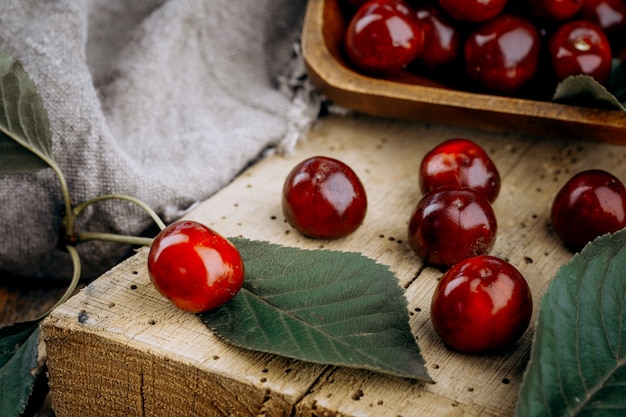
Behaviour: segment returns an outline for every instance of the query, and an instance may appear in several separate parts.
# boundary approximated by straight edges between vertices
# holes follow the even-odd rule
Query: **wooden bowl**
[[[346,24],[339,0],[312,0],[308,2],[302,36],[302,52],[309,76],[316,88],[332,102],[350,109],[375,116],[457,125],[483,129],[526,133],[565,138],[601,141],[626,144],[626,111],[600,109],[561,104],[545,101],[515,98],[455,90],[408,72],[403,72],[391,78],[375,78],[363,75],[350,68],[343,56],[343,36]]]

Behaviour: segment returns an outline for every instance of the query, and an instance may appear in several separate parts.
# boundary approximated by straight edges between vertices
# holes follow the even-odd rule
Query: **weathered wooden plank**
[[[531,328],[510,352],[493,356],[473,356],[454,353],[444,346],[433,331],[429,318],[430,299],[441,270],[423,266],[406,243],[406,229],[410,213],[420,197],[417,172],[422,155],[436,144],[451,137],[466,137],[480,143],[491,155],[502,173],[502,191],[494,205],[499,224],[498,238],[492,254],[509,259],[527,277],[535,298],[535,315],[542,292],[561,264],[571,257],[549,228],[550,200],[563,182],[578,170],[600,167],[626,179],[626,148],[614,145],[488,132],[443,126],[353,116],[329,117],[320,121],[292,156],[271,156],[252,166],[227,187],[197,207],[186,217],[200,220],[227,236],[243,236],[297,247],[357,251],[390,266],[407,292],[411,325],[436,384],[430,385],[358,370],[320,366],[235,348],[219,340],[195,316],[176,310],[152,288],[146,272],[146,249],[101,277],[53,313],[44,326],[49,362],[53,400],[57,416],[200,415],[405,416],[431,415],[442,416],[511,415],[533,338]],[[334,156],[350,164],[360,176],[368,192],[369,208],[365,223],[352,236],[336,241],[316,241],[299,236],[283,219],[279,200],[284,178],[297,162],[316,153]]]
[[[270,415],[289,415],[293,403],[303,396],[324,368],[269,355],[245,351],[222,342],[205,327],[196,316],[172,308],[156,291],[149,281],[145,261],[147,255],[145,249],[97,280],[52,315],[44,326],[55,412],[60,416],[137,416],[150,415],[177,416],[230,414],[236,410],[235,415],[254,416],[266,409]]]

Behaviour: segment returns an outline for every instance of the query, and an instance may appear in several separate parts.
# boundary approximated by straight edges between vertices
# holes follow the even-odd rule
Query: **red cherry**
[[[244,280],[244,266],[239,251],[232,243],[207,226],[194,221],[179,221],[169,225],[156,236],[151,246],[148,258],[148,269],[151,280],[157,290],[179,308],[188,312],[198,313],[215,309],[236,295],[241,288]]]
[[[434,7],[423,6],[415,10],[415,14],[417,19],[424,31],[424,47],[422,53],[417,59],[420,64],[430,69],[434,69],[448,65],[455,61],[459,53],[461,39],[460,32],[453,22],[444,15],[438,8]]]
[[[487,254],[495,244],[497,225],[495,214],[490,204],[483,194],[469,188],[439,187],[425,194],[418,203],[409,221],[408,232],[408,239],[410,246],[419,258],[425,263],[447,267],[451,266],[464,259],[479,255]]]
[[[611,48],[613,52],[622,50],[626,45],[626,1],[622,0],[586,0],[581,13],[581,18],[597,24],[603,31],[611,43]]]
[[[405,3],[391,0],[371,0],[359,8],[350,20],[346,30],[344,43],[346,53],[350,61],[361,71],[376,74],[387,74],[400,71],[419,56],[422,51],[424,43],[424,36],[423,29],[417,25],[416,20],[405,11]]]
[[[537,70],[539,60],[540,42],[540,36],[535,26],[527,20],[521,17],[513,15],[502,15],[482,25],[471,34],[466,42],[464,51],[466,72],[468,77],[487,89],[505,93],[513,93],[517,91],[533,78]]]
[[[582,19],[591,21],[597,24],[609,38],[614,35],[626,36],[626,2],[623,0],[585,0],[581,13]]]
[[[626,51],[626,1],[622,0],[586,0],[581,13],[581,18],[596,23],[603,31],[611,43],[611,48],[614,54],[619,56],[625,53],[615,53],[623,50]],[[619,57],[623,60],[625,58]]]
[[[442,186],[469,187],[481,192],[490,202],[494,202],[499,193],[501,182],[499,173],[494,163],[485,151],[477,144],[469,140],[461,138],[453,138],[445,141],[435,147],[426,154],[422,160],[420,167],[420,188],[424,193]]]
[[[551,219],[554,230],[567,247],[574,251],[578,251],[595,238],[607,233],[613,233],[626,227],[626,189],[620,180],[606,171],[594,169],[580,172],[572,177],[559,191],[553,201],[551,211]]]
[[[519,271],[508,262],[492,256],[480,256],[464,260],[450,268],[443,276],[436,287],[431,304],[431,320],[435,330],[444,342],[451,348],[464,353],[486,353],[499,352],[509,348],[520,338],[527,328],[531,319],[533,303],[530,289],[525,279]]]
[[[575,20],[562,24],[550,39],[548,45],[553,68],[559,81],[563,80],[571,75],[578,75],[582,74],[591,76],[601,83],[605,83],[611,74],[611,67],[612,53],[609,41],[600,27],[594,23],[583,20]]]
[[[439,0],[439,4],[441,8],[456,20],[472,22],[483,22],[494,18],[500,14],[506,5],[507,0]]]
[[[284,183],[282,197],[282,211],[289,224],[305,236],[322,239],[333,239],[347,236],[358,228],[364,219],[367,208],[367,201],[365,189],[354,171],[347,165],[339,160],[322,156],[316,156],[305,160],[296,165],[288,175]]]
[[[546,20],[557,21],[563,21],[573,17],[580,12],[586,0],[528,0],[531,10],[536,16]]]
[[[559,81],[573,75],[585,74],[593,77],[600,83],[605,83],[610,76],[612,60],[612,51],[608,40],[601,28],[592,22],[581,20],[576,20],[565,23],[559,27],[550,39],[548,45],[553,68]]]
[[[414,19],[413,10],[409,4],[404,0],[377,0],[381,3],[386,3],[390,6],[396,11],[409,18],[410,19]]]

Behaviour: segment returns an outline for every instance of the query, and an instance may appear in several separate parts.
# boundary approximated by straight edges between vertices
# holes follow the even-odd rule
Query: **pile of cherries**
[[[480,146],[465,138],[454,138],[443,142],[428,152],[420,162],[419,183],[423,194],[409,218],[407,234],[410,247],[423,262],[446,270],[434,291],[431,303],[431,320],[435,330],[446,344],[456,350],[469,353],[497,352],[511,347],[525,331],[530,321],[533,303],[530,289],[523,275],[506,260],[489,255],[496,239],[497,221],[492,205],[500,191],[501,178],[494,163]],[[195,221],[183,220],[169,225],[155,237],[148,258],[148,271],[155,288],[175,305],[186,311],[197,313],[215,309],[234,297],[241,290],[245,276],[244,264],[237,247],[209,227]],[[282,210],[287,222],[304,236],[317,239],[340,239],[356,231],[365,219],[367,208],[367,196],[364,186],[355,172],[343,161],[323,156],[314,156],[295,165],[284,181],[282,193]],[[597,237],[626,227],[626,188],[616,177],[602,170],[588,170],[577,174],[566,183],[556,196],[552,204],[551,219],[555,232],[569,248],[576,251]]]
[[[499,352],[512,346],[526,330],[531,319],[533,304],[531,291],[523,275],[510,262],[489,254],[495,243],[497,231],[496,216],[492,206],[500,191],[501,179],[495,164],[478,144],[463,138],[453,138],[439,144],[424,156],[420,165],[419,180],[422,196],[409,218],[407,234],[410,247],[424,263],[441,268],[445,271],[434,292],[431,303],[431,320],[435,330],[446,344],[456,350],[468,353]],[[314,156],[295,165],[284,182],[282,196],[283,214],[290,225],[307,237],[322,239],[341,239],[357,230],[366,216],[367,196],[363,185],[354,171],[342,161],[322,156]],[[589,170],[578,173],[563,186],[552,203],[551,219],[554,230],[568,248],[576,252],[596,237],[626,228],[626,189],[616,177],[602,170]]]
[[[341,0],[346,15],[347,25],[343,41],[346,56],[354,68],[363,73],[374,76],[387,76],[405,70],[440,81],[452,87],[475,91],[484,91],[507,95],[551,94],[556,83],[572,75],[586,74],[605,85],[609,80],[613,58],[626,55],[626,0],[347,0]]]

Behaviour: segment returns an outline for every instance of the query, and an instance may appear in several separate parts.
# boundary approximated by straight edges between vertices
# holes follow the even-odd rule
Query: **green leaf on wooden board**
[[[29,172],[48,167],[52,161],[51,148],[51,136],[48,115],[35,84],[24,69],[20,62],[12,57],[0,52],[0,174]]]
[[[241,253],[246,271],[243,289],[230,301],[215,311],[201,314],[202,320],[221,337],[236,345],[253,350],[272,353],[309,362],[364,369],[431,382],[418,346],[409,326],[407,302],[395,276],[387,267],[356,253],[290,248],[265,242],[231,238]]]
[[[560,269],[542,299],[535,334],[531,356],[521,388],[516,412],[518,417],[539,416],[626,416],[626,229],[611,235],[606,235],[596,239]]]
[[[558,84],[552,100],[556,102],[595,108],[619,110],[626,111],[619,99],[604,86],[596,81],[593,77],[586,75],[576,75],[567,78]]]
[[[0,416],[7,417],[19,417],[25,409],[34,386],[36,375],[35,371],[38,365],[39,325],[39,321],[31,321],[0,328]]]

